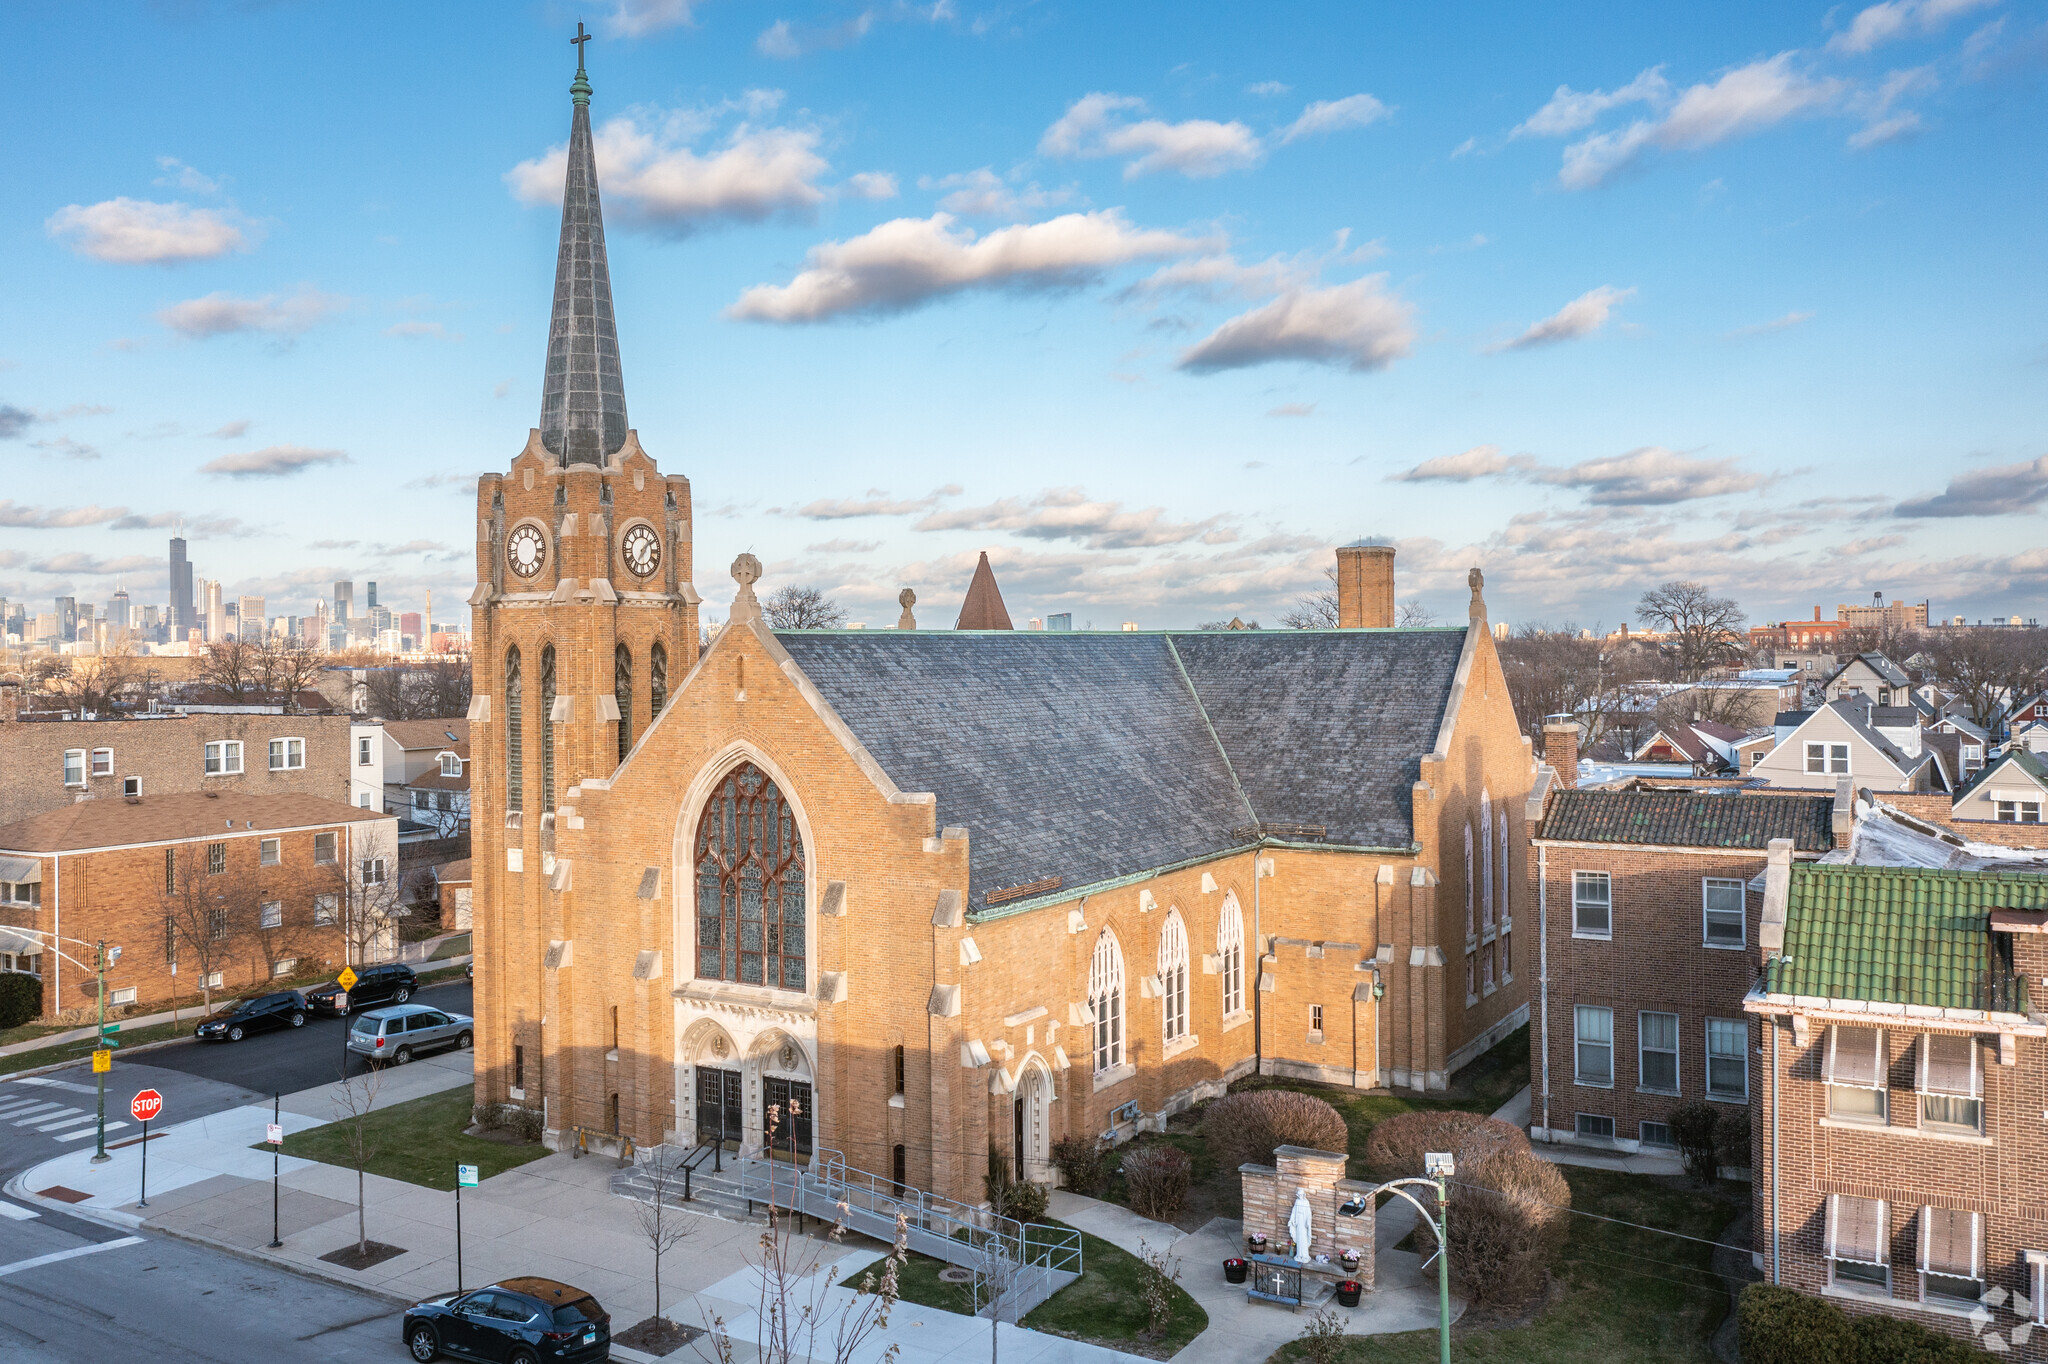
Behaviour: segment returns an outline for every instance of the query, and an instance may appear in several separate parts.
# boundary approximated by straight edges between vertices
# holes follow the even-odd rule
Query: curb
[[[0,1083],[27,1077],[40,1075],[89,1063],[90,1054],[35,1067],[21,1069],[0,1074]],[[190,1037],[164,1039],[121,1049],[119,1055],[132,1056],[193,1041]]]

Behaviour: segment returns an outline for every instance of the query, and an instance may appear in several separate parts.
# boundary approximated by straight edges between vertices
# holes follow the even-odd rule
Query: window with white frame
[[[108,1002],[113,1006],[131,1005],[135,1003],[137,998],[137,987],[131,986],[113,989],[109,993]]]
[[[1490,794],[1482,789],[1479,819],[1482,887],[1481,904],[1482,927],[1489,928],[1493,927],[1495,915],[1492,811]]]
[[[1830,1024],[1825,1045],[1823,1077],[1826,1088],[1828,1118],[1883,1126],[1888,1121],[1888,1057],[1884,1033],[1882,1029]]]
[[[1995,800],[1996,822],[2042,823],[2042,803],[2037,800],[2031,801],[2001,798]]]
[[[1242,914],[1233,894],[1225,899],[1219,924],[1217,945],[1222,989],[1222,1012],[1227,1017],[1244,1011],[1244,963]]]
[[[1576,1006],[1575,1011],[1575,1080],[1578,1085],[1593,1087],[1613,1087],[1613,1009],[1600,1006]]]
[[[1676,1094],[1679,1090],[1679,1015],[1667,1012],[1641,1012],[1638,1016],[1639,1084],[1645,1091]]]
[[[1311,1032],[1319,1036],[1324,1032],[1324,1010],[1322,1004],[1314,1004],[1310,1006],[1311,1012]]]
[[[1099,1074],[1122,1066],[1125,1055],[1124,1020],[1125,977],[1123,954],[1114,934],[1106,927],[1098,937],[1091,960],[1089,1000],[1094,1017],[1094,1073]]]
[[[1159,946],[1158,965],[1163,1007],[1163,1041],[1172,1044],[1188,1035],[1188,980],[1189,954],[1184,925],[1178,909],[1170,912],[1164,925]]]
[[[1710,947],[1740,949],[1746,945],[1745,916],[1745,884],[1739,879],[1705,878],[1703,882],[1703,932],[1705,945]]]
[[[272,900],[262,902],[260,910],[260,926],[266,930],[282,927],[282,900]]]
[[[295,970],[298,961],[294,958],[286,958],[277,962],[273,968],[273,976],[277,978],[289,977]]]
[[[384,884],[386,877],[386,859],[380,857],[361,860],[362,885],[367,886],[378,886]]]
[[[313,922],[317,927],[333,924],[338,916],[339,897],[337,893],[321,893],[315,895],[312,902]]]
[[[40,904],[40,881],[36,882],[0,882],[0,904],[27,905]]]
[[[1810,774],[1849,774],[1849,744],[1809,741],[1804,744],[1806,772]]]
[[[1890,1285],[1888,1216],[1885,1202],[1841,1194],[1830,1194],[1827,1201],[1824,1250],[1829,1261],[1831,1285],[1888,1294]]]
[[[333,864],[337,859],[336,845],[338,836],[332,831],[315,833],[313,843],[315,864]]]
[[[2048,1251],[2030,1249],[2023,1252],[2028,1274],[2030,1304],[2032,1309],[2030,1320],[2037,1325],[2048,1325]]]
[[[140,776],[128,776],[123,779],[122,790],[124,797],[134,797],[139,798],[142,794],[142,782]]]
[[[1481,990],[1482,995],[1490,995],[1496,988],[1496,943],[1487,943],[1479,954]]]
[[[218,989],[222,987],[223,981],[223,972],[215,971],[208,974],[206,978],[206,989]]]
[[[1747,1101],[1748,1095],[1747,1049],[1748,1031],[1745,1020],[1710,1018],[1706,1020],[1706,1052],[1707,1094],[1713,1098]]]
[[[1573,878],[1573,933],[1574,937],[1612,938],[1612,895],[1611,876],[1608,872],[1576,871]]]
[[[1974,1309],[1986,1287],[1983,1278],[1983,1222],[1980,1214],[1970,1211],[1923,1206],[1919,1213],[1918,1256],[1922,1301]]]
[[[264,866],[275,866],[281,864],[281,838],[266,838],[259,841],[260,864]]]
[[[91,771],[93,776],[112,776],[114,771],[114,757],[112,748],[95,748],[91,755]]]
[[[1924,1130],[1965,1135],[1981,1135],[1983,1114],[1983,1081],[1979,1049],[1973,1036],[1928,1033],[1918,1039],[1916,1063],[1916,1084],[1920,1107],[1920,1125]]]
[[[372,766],[372,739],[367,736],[358,737],[357,748],[357,764],[363,766]]]
[[[305,742],[303,738],[288,738],[273,738],[269,743],[269,769],[273,771],[302,770],[305,766]]]
[[[225,874],[227,846],[224,841],[209,844],[207,850],[207,871],[209,875]]]
[[[454,753],[442,753],[440,757],[440,775],[448,777],[461,777],[461,759]]]
[[[65,751],[62,765],[63,783],[68,786],[85,785],[87,778],[87,749],[74,749]]]
[[[204,745],[204,774],[209,775],[230,775],[243,773],[243,745],[241,741],[210,741]]]

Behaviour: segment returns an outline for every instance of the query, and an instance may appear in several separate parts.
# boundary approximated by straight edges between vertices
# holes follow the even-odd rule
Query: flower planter
[[[1340,1257],[1343,1268],[1348,1272],[1356,1271],[1361,1261],[1359,1253],[1354,1250],[1345,1250]]]
[[[1335,1291],[1337,1300],[1340,1306],[1349,1307],[1358,1307],[1363,1285],[1357,1280],[1347,1279],[1337,1283]]]
[[[1247,1245],[1250,1252],[1255,1255],[1264,1253],[1268,1244],[1268,1238],[1262,1234],[1253,1234],[1247,1238]]]
[[[1231,1284],[1241,1284],[1246,1281],[1247,1273],[1247,1261],[1240,1258],[1230,1258],[1222,1262],[1227,1282]]]

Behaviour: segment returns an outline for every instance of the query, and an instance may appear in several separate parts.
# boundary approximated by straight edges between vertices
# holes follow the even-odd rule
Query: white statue
[[[1312,1231],[1312,1214],[1304,1189],[1297,1189],[1295,1200],[1288,1219],[1288,1230],[1294,1242],[1294,1258],[1297,1264],[1307,1264],[1310,1260],[1310,1247]]]

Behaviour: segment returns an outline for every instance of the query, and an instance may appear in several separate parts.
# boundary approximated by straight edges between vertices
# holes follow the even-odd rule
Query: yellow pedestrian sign
[[[92,1054],[92,1068],[94,1073],[110,1073],[111,1067],[112,1051],[105,1049],[96,1049]]]
[[[337,981],[344,991],[350,990],[359,978],[352,968],[345,966],[337,977]]]

